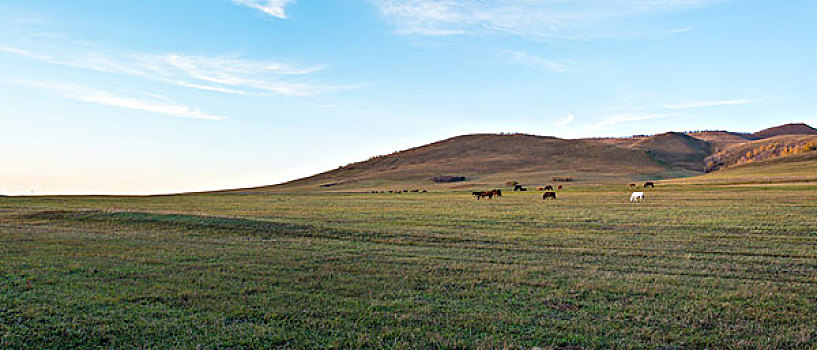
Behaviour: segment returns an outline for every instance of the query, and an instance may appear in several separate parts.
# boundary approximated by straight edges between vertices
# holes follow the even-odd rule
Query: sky
[[[0,194],[154,194],[258,186],[283,182],[388,153],[463,134],[514,132],[570,138],[612,136],[709,129],[749,132],[788,122],[817,123],[817,26],[815,1],[661,0],[151,0],[130,1],[88,0],[0,1]]]

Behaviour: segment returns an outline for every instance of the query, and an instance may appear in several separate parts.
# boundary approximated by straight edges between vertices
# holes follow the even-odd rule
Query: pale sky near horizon
[[[278,183],[380,155],[463,134],[515,132],[571,138],[712,129],[750,132],[792,121],[817,125],[817,26],[815,1],[663,0],[292,0],[60,1],[0,1],[0,146],[5,151],[0,172],[0,194],[149,194],[256,186]]]

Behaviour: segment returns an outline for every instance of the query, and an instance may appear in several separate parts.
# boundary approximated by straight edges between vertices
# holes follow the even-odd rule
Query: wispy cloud
[[[551,59],[531,54],[524,51],[507,51],[503,54],[513,63],[521,64],[544,69],[552,72],[559,73],[566,71],[568,69],[568,65],[564,62]]]
[[[607,1],[587,0],[556,1],[551,0],[370,0],[377,6],[384,17],[395,25],[399,33],[423,35],[453,35],[471,33],[500,32],[542,38],[569,38],[603,36],[613,35],[609,29],[630,19],[697,8],[707,6],[723,0],[611,0]],[[659,31],[672,33],[672,29]]]
[[[571,113],[567,115],[564,119],[553,124],[555,125],[553,126],[565,128],[575,120],[575,115]]]
[[[620,113],[616,114],[610,115],[603,119],[599,121],[594,125],[597,127],[610,126],[627,122],[642,121],[656,119],[666,118],[670,117],[675,116],[674,114],[650,113]]]
[[[295,3],[295,0],[232,0],[234,3],[261,11],[268,15],[282,19],[287,18],[286,11],[286,6],[291,3]]]
[[[666,32],[668,34],[676,34],[689,32],[693,30],[693,27],[689,26],[685,27],[683,27],[671,29]]]
[[[194,119],[217,120],[223,120],[224,117],[207,113],[183,104],[174,101],[164,96],[152,94],[145,94],[148,98],[140,98],[117,95],[82,85],[70,83],[42,81],[17,81],[19,85],[34,87],[50,91],[65,97],[80,101],[102,105],[116,107],[169,116]]]
[[[299,67],[280,62],[244,59],[240,57],[192,55],[175,53],[159,54],[146,54],[122,52],[103,48],[96,45],[67,40],[57,41],[34,41],[27,46],[18,46],[0,45],[0,52],[17,55],[52,64],[108,73],[128,75],[194,89],[230,94],[261,95],[304,96],[327,91],[348,88],[343,86],[327,86],[311,83],[307,77],[322,70],[324,66],[313,66]]]
[[[751,99],[729,99],[727,100],[720,100],[698,101],[687,102],[685,103],[673,105],[663,105],[662,108],[677,110],[719,106],[738,105],[752,104],[760,102],[759,100]]]
[[[17,48],[2,46],[0,46],[0,52],[2,52],[14,54],[27,56],[31,56],[32,55],[29,51]]]

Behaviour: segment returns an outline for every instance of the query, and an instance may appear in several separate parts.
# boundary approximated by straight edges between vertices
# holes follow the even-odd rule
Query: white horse
[[[644,192],[633,192],[630,197],[630,201],[631,203],[642,202],[644,199]]]

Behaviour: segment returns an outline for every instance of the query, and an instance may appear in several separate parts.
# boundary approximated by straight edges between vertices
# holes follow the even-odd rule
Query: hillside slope
[[[710,171],[761,161],[817,150],[817,135],[781,135],[735,145],[713,154],[706,158],[706,170]]]
[[[785,152],[786,147],[795,148],[800,147],[805,140],[801,137],[812,136],[817,136],[817,130],[805,124],[799,123],[791,123],[765,129],[752,134],[723,131],[704,131],[684,133],[671,132],[649,136],[640,135],[623,138],[602,138],[584,139],[589,141],[645,150],[657,159],[673,167],[695,171],[714,171],[724,167],[741,164],[752,161],[763,160],[779,156]],[[754,154],[743,158],[746,152],[761,153],[756,159]],[[763,147],[772,148],[772,152],[759,149]],[[769,142],[765,140],[774,140]]]
[[[322,188],[328,190],[365,189],[391,189],[387,186],[436,187],[451,188],[472,186],[476,184],[492,184],[499,185],[508,180],[518,180],[528,184],[552,182],[553,176],[565,176],[580,180],[600,180],[619,178],[644,178],[667,171],[667,167],[649,156],[644,150],[624,148],[613,145],[579,140],[568,140],[548,137],[518,134],[511,135],[477,134],[456,137],[388,155],[373,158],[309,177],[274,186],[277,189],[309,189]],[[436,183],[431,178],[442,175],[466,177],[466,182]],[[274,188],[266,187],[255,190]]]
[[[716,152],[723,150],[731,146],[748,142],[752,140],[752,135],[725,131],[703,131],[699,132],[691,132],[686,134],[690,136],[708,142],[711,146],[713,151]]]
[[[704,159],[711,154],[711,145],[707,142],[685,134],[674,132],[667,133],[659,134],[636,142],[630,147],[646,150],[654,157],[673,166],[694,171],[704,171]]]

